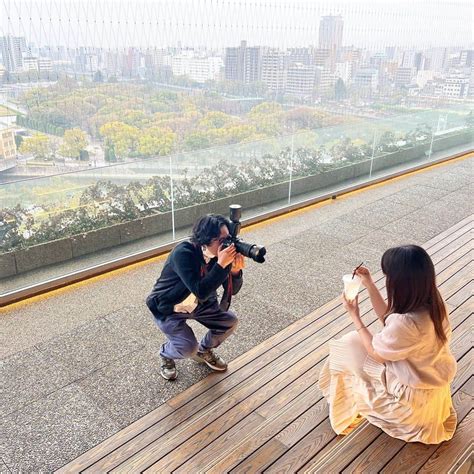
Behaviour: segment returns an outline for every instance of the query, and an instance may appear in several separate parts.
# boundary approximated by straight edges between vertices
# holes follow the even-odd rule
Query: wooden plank
[[[247,459],[245,464],[239,465],[228,472],[234,474],[253,474],[257,472],[262,472],[271,463],[273,459],[280,457],[288,448],[275,439],[272,439],[265,444],[262,448],[254,453]]]
[[[470,449],[472,450],[472,428],[474,420],[474,413],[472,410],[463,421],[459,424],[453,437],[450,441],[441,444],[431,456],[418,472],[422,474],[432,473],[436,474],[449,471],[458,458],[461,457]]]
[[[153,466],[154,470],[181,472],[193,472],[197,469],[203,470],[207,464],[216,463],[218,458],[226,456],[227,451],[237,451],[245,442],[246,437],[250,434],[258,433],[268,424],[268,420],[256,408],[255,412],[262,418],[262,423],[253,430],[248,430],[246,419],[243,415],[248,411],[247,405],[255,405],[254,395],[243,403],[227,413],[207,427],[205,431],[213,431],[212,439],[206,441],[213,441],[204,446],[200,444],[201,440],[199,434],[181,445],[178,450],[171,455],[162,459]],[[274,411],[281,413],[283,418],[288,416],[294,418],[304,411],[322,397],[315,385],[307,387],[305,379],[313,372],[312,377],[317,377],[319,370],[319,363],[314,371],[306,372],[290,385],[279,393],[288,392],[287,401],[278,397],[278,403]],[[232,426],[228,431],[222,430],[222,423],[228,421],[235,414],[240,421]],[[266,393],[258,403],[270,398],[273,390],[273,383],[267,387]]]
[[[378,437],[381,431],[379,428],[365,421],[363,421],[359,427],[346,436],[333,448],[329,450],[323,450],[306,465],[304,467],[305,473],[313,473],[318,472],[322,473],[331,472],[341,472],[356,455],[362,451],[373,441]]]
[[[442,260],[438,260],[435,266],[436,274],[438,275],[444,271],[448,267],[459,259],[462,258],[472,260],[473,254],[474,256],[474,251],[470,248],[466,248],[466,245],[463,245],[452,252],[449,248],[449,254],[445,256]]]
[[[471,280],[468,282],[455,293],[448,298],[447,302],[452,305],[457,306],[461,304],[468,299],[472,298],[474,289],[473,280]]]
[[[321,393],[315,383],[310,389],[303,393],[286,406],[267,419],[254,431],[242,431],[247,426],[243,423],[241,429],[241,436],[237,437],[224,435],[222,439],[218,438],[216,442],[206,448],[205,453],[201,452],[182,465],[178,470],[173,472],[185,474],[191,472],[202,471],[208,474],[218,474],[229,471],[255,451],[255,443],[264,444],[271,440],[276,433],[299,416],[305,413],[321,399]],[[320,422],[328,415],[325,406],[321,403],[320,414]]]
[[[472,445],[471,445],[469,450],[458,460],[452,468],[450,468],[449,473],[462,474],[472,474],[474,471],[474,449]]]
[[[282,457],[273,460],[273,463],[264,471],[270,473],[282,473],[293,474],[299,470],[309,459],[313,457],[315,453],[319,452],[325,448],[332,449],[345,437],[341,436],[336,437],[327,417],[321,424],[316,426],[304,439],[304,441],[297,444],[290,450],[285,453]]]
[[[425,243],[424,248],[431,247],[448,237],[453,233],[454,233],[460,229],[468,227],[469,229],[474,223],[474,214],[471,214],[457,223],[453,225],[453,226],[437,235]]]
[[[461,260],[457,265],[454,264],[445,271],[448,272],[452,275],[449,279],[445,280],[443,284],[440,287],[440,291],[444,299],[447,300],[455,294],[459,289],[463,287],[471,281],[474,270],[474,262]],[[460,268],[459,267],[462,263],[464,266]]]
[[[452,328],[453,329],[459,325],[462,321],[468,317],[472,317],[474,310],[474,298],[469,298],[465,300],[458,306],[449,314],[450,323]]]
[[[354,473],[367,473],[371,472],[376,473],[386,464],[387,459],[390,459],[397,454],[406,443],[402,440],[393,438],[382,432],[373,442],[341,472],[345,474]]]

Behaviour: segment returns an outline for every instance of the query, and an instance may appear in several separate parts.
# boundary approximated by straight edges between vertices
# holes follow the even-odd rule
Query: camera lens
[[[235,243],[237,251],[246,257],[253,259],[256,263],[262,263],[265,261],[264,257],[266,253],[265,247],[262,247],[255,244],[250,244],[245,242],[241,240],[237,240]]]
[[[265,262],[265,260],[264,256],[266,255],[266,251],[265,247],[255,245],[251,248],[250,253],[250,258],[259,263],[261,263]]]

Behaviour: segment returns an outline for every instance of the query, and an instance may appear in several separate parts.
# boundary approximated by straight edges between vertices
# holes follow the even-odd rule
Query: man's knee
[[[187,341],[186,343],[181,345],[178,347],[175,346],[175,350],[179,353],[182,358],[189,358],[193,356],[197,353],[198,349],[198,345],[197,341]]]
[[[236,315],[232,311],[228,311],[224,314],[226,315],[225,320],[228,325],[229,329],[234,330],[235,330],[239,322],[239,321]]]

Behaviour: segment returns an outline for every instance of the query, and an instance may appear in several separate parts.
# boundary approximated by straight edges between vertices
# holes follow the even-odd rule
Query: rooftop
[[[18,303],[1,310],[3,326],[1,350],[2,364],[2,379],[6,381],[6,395],[3,399],[4,448],[1,457],[5,469],[31,471],[57,469],[159,407],[162,412],[167,410],[168,401],[194,392],[182,392],[197,383],[201,387],[213,380],[208,371],[189,360],[178,364],[179,378],[175,383],[166,383],[159,375],[158,348],[163,341],[160,331],[155,327],[144,301],[163,264],[163,256],[97,278]],[[472,214],[472,157],[455,160],[354,192],[336,200],[315,205],[246,229],[245,240],[266,244],[269,260],[263,265],[249,263],[245,273],[245,287],[232,304],[240,319],[239,330],[219,351],[235,367],[260,344],[279,337],[278,333],[294,323],[301,324],[319,308],[327,308],[341,292],[341,275],[363,261],[374,271],[378,270],[380,256],[386,248],[408,242],[423,244],[440,235],[451,235],[451,228]],[[369,427],[362,431],[376,444],[369,444],[375,452],[385,446],[383,439]],[[195,327],[196,333],[202,335],[201,328]],[[450,306],[453,310],[463,302]],[[324,357],[325,344],[320,349]]]

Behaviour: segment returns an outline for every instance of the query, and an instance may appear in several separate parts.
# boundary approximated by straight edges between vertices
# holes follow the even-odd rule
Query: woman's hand
[[[353,300],[347,300],[344,293],[342,295],[343,306],[347,311],[350,316],[352,321],[357,325],[358,323],[360,326],[360,312],[358,302],[358,296]]]
[[[374,284],[372,278],[371,274],[368,268],[363,266],[360,266],[355,272],[355,274],[361,278],[362,283],[366,288]]]
[[[243,270],[245,266],[245,262],[244,257],[241,253],[236,253],[233,263],[232,262],[231,272],[236,275],[237,274],[242,270]]]

